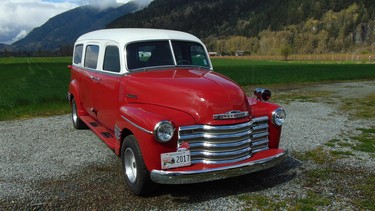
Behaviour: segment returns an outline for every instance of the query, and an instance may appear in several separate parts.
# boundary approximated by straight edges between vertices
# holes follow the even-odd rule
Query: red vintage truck
[[[270,90],[257,88],[254,92],[255,97],[247,97],[239,85],[228,78],[214,71],[205,46],[198,38],[190,34],[177,31],[153,29],[105,29],[85,34],[78,38],[74,46],[72,63],[69,67],[71,71],[71,80],[69,86],[68,97],[72,110],[72,119],[74,127],[78,129],[89,128],[117,155],[121,158],[125,181],[134,194],[142,195],[154,190],[157,184],[188,184],[216,180],[250,173],[275,166],[287,156],[286,150],[280,149],[279,144],[282,126],[285,120],[285,110],[278,105],[268,102],[271,95]]]

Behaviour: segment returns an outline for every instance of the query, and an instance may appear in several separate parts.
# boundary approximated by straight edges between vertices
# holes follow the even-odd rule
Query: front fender
[[[282,127],[277,126],[272,123],[272,112],[276,109],[280,107],[282,107],[278,105],[273,103],[261,101],[254,98],[249,97],[248,100],[250,107],[251,105],[252,111],[252,117],[268,116],[269,120],[268,119],[269,131],[269,148],[278,148],[280,140]]]
[[[177,147],[178,132],[178,128],[183,125],[190,125],[195,124],[194,118],[187,113],[177,110],[155,105],[141,104],[129,104],[131,105],[121,106],[120,111],[121,117],[127,130],[130,130],[137,140],[145,163],[148,170],[151,171],[154,169],[161,169],[160,154],[163,153],[176,151]],[[154,130],[157,123],[165,120],[170,121],[175,127],[175,133],[173,139],[167,143],[161,143],[156,140],[154,136]]]

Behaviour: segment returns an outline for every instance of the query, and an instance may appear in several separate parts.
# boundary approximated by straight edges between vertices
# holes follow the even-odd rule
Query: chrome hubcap
[[[125,172],[127,176],[127,177],[131,183],[134,183],[136,181],[137,173],[137,167],[136,160],[134,154],[134,152],[129,148],[128,147],[125,151],[125,163],[124,161],[125,168]]]
[[[72,106],[72,118],[74,123],[76,123],[78,118],[77,111],[77,109],[75,101],[73,101]]]

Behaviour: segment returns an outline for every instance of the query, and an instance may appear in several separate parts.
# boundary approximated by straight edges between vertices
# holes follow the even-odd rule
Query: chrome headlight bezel
[[[175,130],[175,128],[173,124],[169,121],[164,120],[159,122],[155,125],[154,132],[154,136],[158,142],[165,143],[169,142],[173,138]]]
[[[272,112],[272,120],[273,124],[280,127],[284,124],[286,117],[286,113],[284,109],[280,107],[276,109]]]

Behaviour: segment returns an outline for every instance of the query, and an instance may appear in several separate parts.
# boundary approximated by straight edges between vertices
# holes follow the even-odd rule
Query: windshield
[[[126,49],[127,53],[127,65],[129,70],[132,70],[142,68],[161,66],[183,66],[190,65],[203,67],[210,68],[210,64],[205,51],[204,47],[200,44],[195,42],[181,41],[170,41],[173,47],[173,51],[171,50],[169,41],[149,41],[145,42],[140,42],[134,43],[127,45]]]

